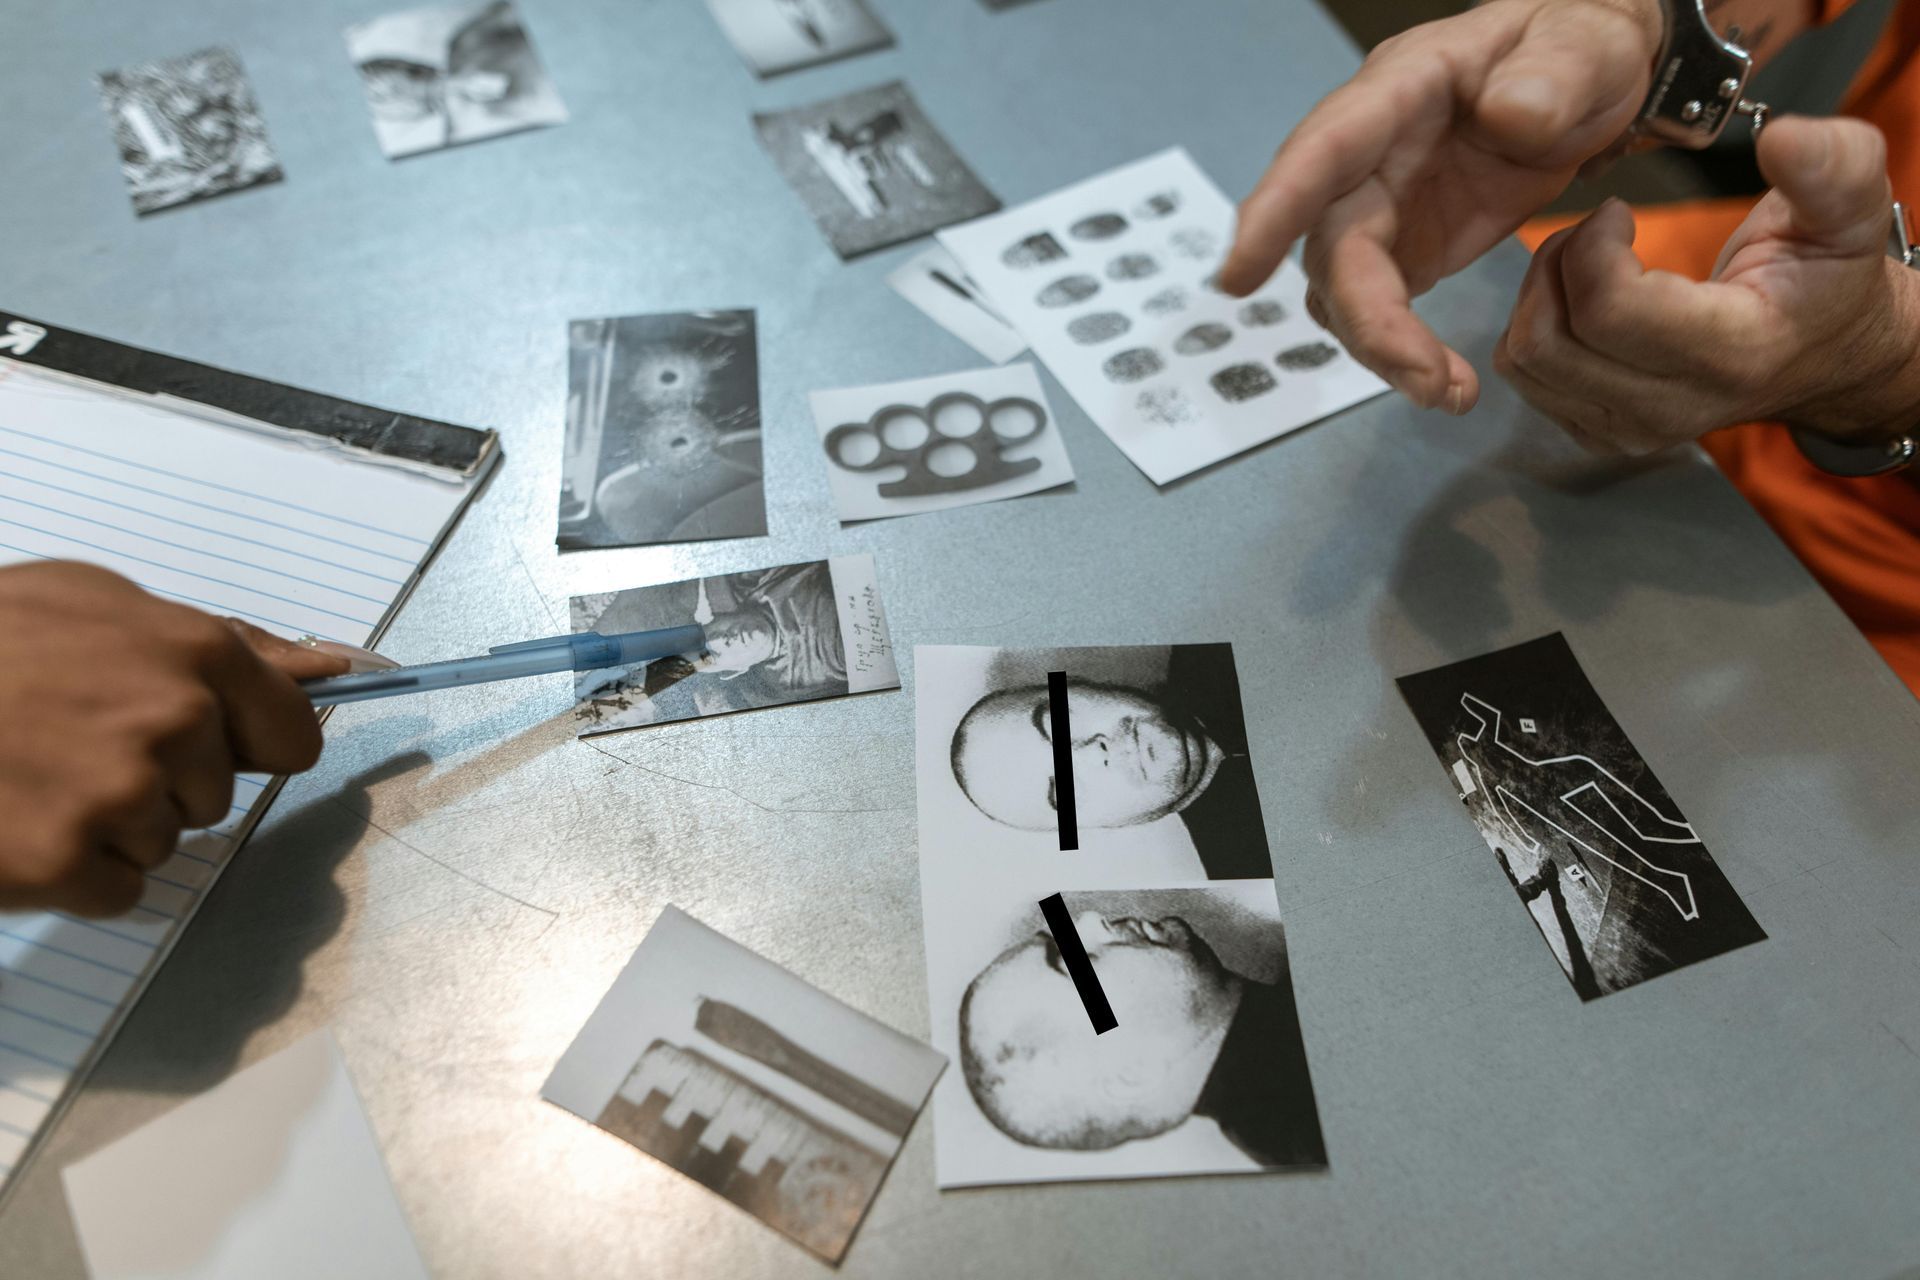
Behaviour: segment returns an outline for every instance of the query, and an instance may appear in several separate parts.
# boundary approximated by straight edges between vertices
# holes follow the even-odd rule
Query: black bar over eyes
[[[1060,849],[1064,851],[1078,850],[1077,822],[1072,761],[1072,739],[1069,721],[1066,673],[1056,671],[1048,674],[1050,709],[1050,734],[1054,765],[1054,788],[1053,795],[1057,816]]]
[[[1043,916],[1068,974],[1074,983],[1097,1036],[1117,1027],[1117,1021],[1064,903],[1062,894],[1056,893],[1039,901]]]

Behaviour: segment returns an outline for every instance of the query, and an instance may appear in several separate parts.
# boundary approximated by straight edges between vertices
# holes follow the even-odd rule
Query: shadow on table
[[[346,897],[335,878],[341,864],[375,828],[375,788],[423,769],[436,758],[429,744],[417,740],[390,756],[377,754],[427,727],[418,717],[402,716],[372,722],[328,745],[329,756],[375,758],[334,788],[309,792],[295,808],[276,804],[256,834],[232,860],[89,1080],[89,1088],[112,1087],[155,1093],[195,1094],[231,1075],[251,1035],[285,1017],[301,997],[308,959],[339,932],[346,918]],[[495,775],[498,765],[573,741],[570,733],[556,740],[553,716],[498,741],[434,780],[434,802],[448,806]]]

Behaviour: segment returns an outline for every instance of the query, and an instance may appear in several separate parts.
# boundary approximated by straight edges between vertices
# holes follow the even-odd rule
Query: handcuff
[[[1753,56],[1739,43],[1741,31],[1733,26],[1724,37],[1714,30],[1706,11],[1706,0],[1662,0],[1666,28],[1649,93],[1632,133],[1663,143],[1699,151],[1713,144],[1735,117],[1747,117],[1756,140],[1767,122],[1769,107],[1744,96],[1753,71]],[[1888,441],[1841,442],[1792,425],[1789,432],[1805,458],[1821,470],[1843,477],[1867,477],[1898,471],[1920,459],[1920,430],[1910,430]],[[1888,254],[1909,267],[1919,266],[1902,204],[1894,204]]]

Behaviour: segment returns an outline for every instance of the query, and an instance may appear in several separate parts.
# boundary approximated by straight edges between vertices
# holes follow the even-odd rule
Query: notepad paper
[[[376,1141],[332,1033],[321,1029],[62,1172],[88,1271],[97,1280],[330,1280],[339,1277],[426,1280],[427,1275],[396,1198]]]
[[[368,462],[360,453],[197,417],[182,404],[135,396],[0,357],[0,566],[44,559],[82,560],[116,571],[161,596],[293,637],[305,634],[365,645],[403,595],[478,483]],[[228,816],[213,829],[189,834],[172,858],[151,872],[138,908],[117,919],[93,921],[56,913],[0,914],[0,1190],[107,1039],[276,786],[270,777],[242,776]]]

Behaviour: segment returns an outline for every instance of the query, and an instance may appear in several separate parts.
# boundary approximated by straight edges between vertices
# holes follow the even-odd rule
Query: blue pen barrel
[[[560,672],[627,666],[681,654],[698,654],[707,646],[704,628],[695,625],[651,631],[603,635],[590,632],[502,646],[483,656],[302,682],[316,708],[390,696]]]

